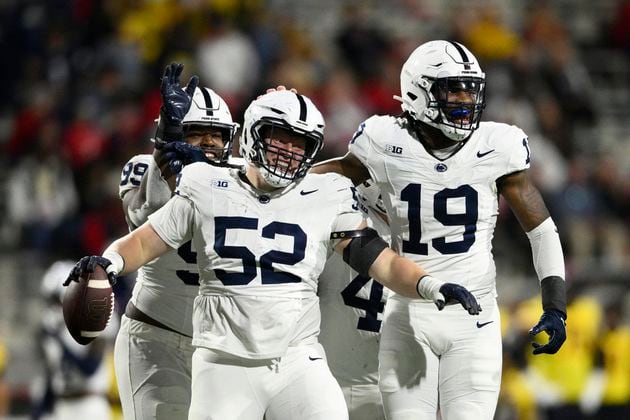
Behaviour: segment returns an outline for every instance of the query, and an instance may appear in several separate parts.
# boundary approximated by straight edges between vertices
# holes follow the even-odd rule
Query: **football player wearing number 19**
[[[195,250],[189,241],[142,266],[138,272],[131,299],[123,316],[115,347],[115,364],[118,387],[125,419],[187,420],[191,394],[192,334],[193,299],[198,293],[199,279]],[[233,120],[224,100],[209,88],[194,86],[194,80],[189,90],[193,93],[189,109],[180,121],[166,121],[173,110],[162,109],[155,140],[157,149],[174,140],[184,140],[187,144],[201,148],[207,158],[219,164],[235,161],[230,155],[233,137],[238,126]],[[122,171],[119,192],[130,231],[143,224],[151,214],[164,205],[172,197],[172,191],[151,153],[132,157]],[[184,66],[172,64],[167,67],[162,83],[163,106],[169,106],[173,99],[169,97],[181,94],[182,90],[173,88]],[[186,162],[181,159],[171,162],[168,172],[177,172]],[[178,127],[182,128],[181,133],[175,132]],[[164,125],[169,122],[167,133]]]
[[[318,337],[320,313],[316,292],[318,279],[329,251],[333,249],[344,254],[347,262],[361,274],[371,276],[403,296],[429,298],[442,308],[447,300],[456,299],[474,316],[482,309],[466,289],[431,277],[418,265],[392,251],[373,230],[366,229],[362,214],[356,208],[349,180],[336,174],[306,174],[323,143],[324,122],[320,112],[307,97],[287,91],[265,93],[246,109],[240,150],[248,164],[245,172],[198,162],[185,166],[179,176],[175,194],[166,205],[151,215],[146,223],[111,245],[98,260],[112,273],[132,272],[153,259],[192,240],[197,253],[200,281],[199,295],[195,298],[193,322],[192,396],[189,419],[326,419],[348,419],[348,414],[341,390],[329,370]]]
[[[491,242],[498,212],[499,193],[507,202],[530,239],[536,271],[541,283],[543,315],[530,332],[533,336],[545,330],[550,340],[544,345],[534,343],[534,354],[558,352],[565,339],[566,302],[563,253],[556,228],[538,191],[527,178],[530,156],[526,135],[519,128],[495,122],[479,122],[485,103],[485,76],[473,54],[460,43],[445,41],[431,41],[420,46],[411,54],[401,70],[401,100],[403,113],[397,116],[374,116],[362,123],[349,145],[349,152],[343,157],[323,162],[311,170],[317,173],[336,172],[351,178],[356,185],[370,177],[380,189],[390,222],[393,248],[442,278],[463,285],[478,298],[485,311],[480,319],[470,318],[457,307],[448,307],[440,314],[428,303],[397,294],[389,297],[384,317],[379,355],[379,383],[387,419],[435,419],[439,404],[442,420],[488,420],[493,418],[500,387],[502,356],[499,313],[496,302],[495,271]]]

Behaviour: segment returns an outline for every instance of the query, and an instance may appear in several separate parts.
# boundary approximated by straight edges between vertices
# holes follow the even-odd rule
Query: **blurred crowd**
[[[534,1],[527,2],[410,0],[378,1],[286,0],[12,0],[0,2],[0,46],[5,63],[0,68],[0,158],[1,190],[0,248],[15,261],[27,260],[43,271],[56,260],[101,253],[104,247],[127,230],[117,192],[121,167],[132,155],[150,152],[160,104],[159,83],[165,65],[175,60],[185,64],[184,81],[194,73],[227,101],[237,122],[250,101],[268,88],[282,83],[312,97],[326,118],[326,143],[320,159],[341,155],[358,124],[371,114],[399,114],[399,75],[402,64],[414,47],[430,39],[455,39],[474,51],[487,75],[487,108],[483,118],[519,125],[530,137],[533,175],[560,230],[567,262],[567,278],[572,296],[567,325],[569,339],[557,358],[527,358],[526,326],[535,324],[532,295],[537,291],[528,241],[504,202],[494,242],[500,283],[509,284],[512,277],[527,278],[529,292],[504,299],[505,369],[501,403],[496,418],[544,419],[608,417],[601,407],[619,408],[627,419],[630,396],[630,338],[627,302],[630,276],[630,0],[600,2]],[[616,82],[602,77],[606,56],[617,64]],[[0,325],[0,334],[11,351],[9,324],[5,318]],[[0,376],[7,357],[0,346]],[[22,279],[39,285],[40,278]]]

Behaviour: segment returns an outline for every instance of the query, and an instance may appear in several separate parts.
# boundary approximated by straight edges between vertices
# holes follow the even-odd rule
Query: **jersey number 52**
[[[252,281],[257,275],[257,266],[260,266],[262,284],[271,284],[301,282],[301,277],[285,272],[276,272],[273,267],[273,263],[288,265],[294,265],[304,259],[307,241],[307,236],[300,226],[292,223],[272,222],[262,228],[262,238],[274,239],[278,235],[284,235],[293,237],[293,252],[270,251],[259,257],[258,261],[250,249],[244,246],[225,245],[227,229],[237,229],[258,230],[258,219],[245,217],[215,217],[215,234],[214,249],[219,256],[225,258],[242,259],[243,273],[228,272],[221,269],[215,269],[216,276],[226,285],[245,285]]]

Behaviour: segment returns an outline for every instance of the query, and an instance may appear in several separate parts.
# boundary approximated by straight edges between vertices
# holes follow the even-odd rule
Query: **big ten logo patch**
[[[389,144],[387,144],[386,147],[386,152],[393,154],[398,154],[398,155],[402,154],[403,150],[403,148],[402,147]]]
[[[228,186],[228,182],[227,180],[219,179],[215,179],[213,180],[212,181],[212,187],[215,188],[227,188]]]

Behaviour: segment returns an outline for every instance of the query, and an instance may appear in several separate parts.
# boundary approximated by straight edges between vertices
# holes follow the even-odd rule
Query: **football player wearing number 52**
[[[134,271],[148,262],[191,241],[197,253],[200,287],[194,302],[193,323],[192,392],[189,419],[348,419],[348,413],[341,389],[330,372],[318,337],[320,314],[317,295],[317,282],[330,250],[343,253],[346,262],[361,274],[371,276],[403,296],[428,298],[442,309],[447,301],[456,300],[462,312],[476,316],[482,308],[465,288],[433,278],[414,262],[398,255],[366,224],[354,198],[350,180],[335,174],[316,175],[307,173],[323,144],[324,121],[319,111],[308,97],[284,90],[267,93],[252,102],[245,112],[240,150],[247,164],[246,172],[196,161],[185,166],[178,177],[175,195],[144,224],[109,246],[101,257],[85,257],[99,260],[111,272],[122,274]]]
[[[538,191],[528,178],[530,155],[527,136],[519,128],[495,122],[480,122],[485,103],[485,75],[473,54],[460,43],[445,41],[430,41],[418,47],[408,58],[401,71],[401,100],[403,113],[397,116],[374,116],[362,123],[350,142],[347,155],[313,166],[314,173],[336,172],[347,176],[357,185],[370,177],[379,188],[390,222],[393,248],[431,272],[465,287],[475,295],[485,311],[479,319],[465,317],[455,306],[438,313],[428,303],[398,295],[390,296],[385,310],[379,353],[379,380],[386,416],[389,420],[416,419],[435,419],[439,404],[442,420],[489,420],[493,418],[500,387],[502,356],[499,313],[496,305],[495,270],[491,242],[498,212],[499,193],[509,204],[530,240],[535,268],[541,283],[543,315],[530,332],[533,336],[545,330],[550,340],[544,346],[534,342],[534,354],[558,352],[565,339],[566,304],[563,254],[557,230]]]

